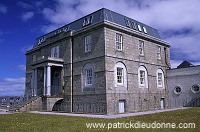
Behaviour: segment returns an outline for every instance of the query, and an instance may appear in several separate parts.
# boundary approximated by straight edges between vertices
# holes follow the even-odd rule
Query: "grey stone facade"
[[[200,90],[195,92],[192,88],[194,86],[200,87],[200,66],[188,66],[190,67],[180,68],[176,68],[168,70],[167,71],[167,82],[169,93],[169,103],[171,107],[179,107],[186,106],[195,99],[199,99],[200,97]],[[177,86],[178,87],[181,89],[178,91],[176,91]],[[200,105],[200,102],[199,103]]]
[[[139,22],[103,8],[70,24],[56,30],[37,39],[36,43],[33,48],[27,52],[26,79],[26,96],[40,96],[44,98],[42,105],[48,104],[48,98],[57,98],[54,102],[60,105],[59,110],[67,112],[82,113],[105,114],[114,114],[128,112],[133,112],[167,108],[168,106],[168,91],[166,75],[166,71],[170,66],[170,60],[169,47],[168,43],[160,39],[157,30]],[[116,33],[120,36],[121,45],[120,50],[116,48]],[[161,77],[162,87],[158,87],[158,70],[162,71]],[[140,55],[139,41],[143,41],[143,55]],[[127,22],[127,18],[131,24],[136,24],[136,27],[131,27]],[[141,74],[139,68],[144,69],[144,78]],[[59,103],[58,102],[61,98],[63,98],[63,102]],[[53,102],[50,102],[52,105],[47,108],[53,108]],[[55,50],[57,45],[59,48],[59,52]],[[90,47],[86,47],[87,41],[88,41]],[[160,58],[158,58],[158,46],[159,48],[159,54]],[[88,40],[85,40],[88,35]],[[121,69],[121,74],[118,70]]]

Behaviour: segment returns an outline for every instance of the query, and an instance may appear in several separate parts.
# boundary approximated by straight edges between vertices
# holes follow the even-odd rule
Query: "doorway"
[[[160,101],[160,109],[164,109],[165,108],[164,99],[165,98],[161,98]]]
[[[125,100],[119,100],[119,113],[124,113],[125,111]]]

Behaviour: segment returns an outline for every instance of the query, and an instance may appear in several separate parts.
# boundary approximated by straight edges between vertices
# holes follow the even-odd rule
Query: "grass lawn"
[[[86,127],[86,123],[105,123],[105,127],[108,127],[108,123],[111,126],[115,127],[109,130],[110,131],[120,132],[125,131],[195,131],[200,132],[200,108],[192,108],[188,109],[174,111],[161,113],[159,113],[148,115],[144,115],[140,116],[130,117],[115,119],[100,119],[96,118],[76,117],[67,116],[51,115],[32,114],[28,113],[22,113],[6,115],[0,115],[0,132],[67,132],[76,131],[74,132],[93,131],[108,131],[108,128],[100,128],[96,129],[92,128],[90,129]],[[171,129],[167,128],[163,129],[152,129],[148,128],[144,129],[132,128],[122,128],[124,123],[125,124],[129,124],[130,122],[133,123],[139,123],[137,122],[144,123],[176,123],[177,126],[180,123],[195,123],[195,130],[194,128],[180,129],[181,128]],[[131,125],[127,126],[128,127]]]

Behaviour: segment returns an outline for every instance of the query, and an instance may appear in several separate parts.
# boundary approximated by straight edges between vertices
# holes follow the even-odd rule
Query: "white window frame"
[[[116,33],[115,38],[116,49],[119,50],[123,50],[123,38],[122,34]]]
[[[161,59],[161,46],[158,46],[157,44],[157,59]]]
[[[138,29],[141,33],[142,31],[142,29],[139,23],[138,25]]]
[[[139,55],[144,56],[144,41],[140,40],[139,41],[138,47],[139,51]]]
[[[87,68],[89,69],[85,69],[85,85],[87,86],[88,85],[92,85],[92,81],[93,75],[92,68]]]
[[[147,35],[147,31],[145,26],[143,26],[143,30],[145,34],[146,33]]]
[[[138,69],[138,79],[139,87],[142,88],[148,88],[148,74],[146,68],[144,66],[140,66]],[[142,84],[141,80],[145,80],[144,81]],[[144,75],[141,75],[141,73],[144,73]]]
[[[156,76],[157,74],[157,87],[160,88],[165,88],[165,84],[164,80],[165,82],[164,78],[164,74],[162,69],[158,69],[157,72]],[[158,76],[161,75],[161,77]]]
[[[124,80],[123,73],[124,75],[123,71],[124,69],[120,67],[117,67],[117,84],[123,84],[124,82]]]
[[[51,57],[54,58],[59,58],[59,46],[55,46],[51,48]]]
[[[127,86],[127,71],[125,65],[121,62],[117,62],[115,65],[114,69],[114,73],[115,87],[122,86],[126,88]],[[122,72],[120,76],[118,70],[119,69],[121,69],[121,73]],[[121,77],[121,82],[118,81],[118,77]]]
[[[89,16],[89,17],[84,18],[83,23],[83,27],[91,24],[93,19],[93,16]]]
[[[94,68],[92,64],[91,63],[87,63],[83,68],[83,74],[82,75],[83,79],[82,77],[83,85],[83,89],[86,88],[90,88],[94,86]]]
[[[90,52],[91,51],[91,47],[92,39],[91,35],[88,35],[84,37],[85,51],[86,52]]]

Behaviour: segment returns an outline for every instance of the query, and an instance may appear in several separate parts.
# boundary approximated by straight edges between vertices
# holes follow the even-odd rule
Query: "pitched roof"
[[[183,61],[179,66],[176,67],[179,68],[187,68],[195,65],[193,65],[193,64],[187,61]]]

